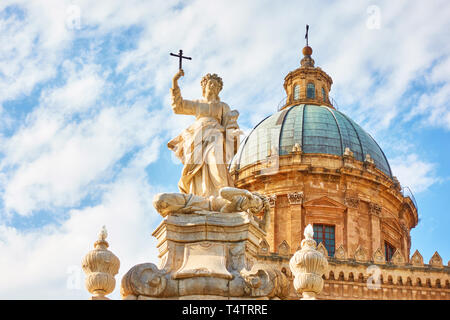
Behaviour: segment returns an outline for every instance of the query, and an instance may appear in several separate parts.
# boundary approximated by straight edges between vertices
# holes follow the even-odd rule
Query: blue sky
[[[138,263],[157,261],[157,253],[151,233],[162,220],[152,207],[152,198],[157,192],[176,191],[181,167],[166,146],[167,142],[193,121],[190,117],[172,115],[168,92],[179,62],[168,54],[182,49],[193,60],[184,62],[185,77],[180,80],[183,97],[194,99],[201,97],[200,79],[206,72],[219,73],[225,84],[220,98],[240,113],[239,124],[246,133],[263,118],[273,113],[285,93],[282,86],[285,74],[299,66],[306,24],[310,25],[310,43],[316,63],[334,79],[330,94],[338,103],[339,109],[358,123],[373,136],[385,152],[394,173],[403,185],[412,188],[418,204],[420,223],[412,232],[412,254],[417,248],[427,262],[437,249],[446,265],[450,258],[448,200],[450,193],[450,33],[450,6],[447,1],[282,1],[167,1],[90,1],[78,0],[19,1],[1,0],[0,6],[0,186],[0,298],[85,299],[90,295],[84,289],[81,259],[92,247],[102,225],[107,225],[110,248],[122,261],[117,283],[130,267]],[[119,298],[118,285],[112,297]]]

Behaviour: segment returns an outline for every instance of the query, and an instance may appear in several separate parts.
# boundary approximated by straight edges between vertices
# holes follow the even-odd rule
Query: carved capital
[[[288,193],[287,195],[289,203],[290,204],[301,204],[303,203],[303,199],[304,195],[303,192],[291,192],[293,193]]]
[[[369,202],[369,214],[377,216],[380,216],[382,208],[379,204],[371,202],[370,204]]]
[[[360,199],[357,197],[348,197],[346,198],[345,198],[344,202],[348,207],[353,208],[357,208],[359,207]]]

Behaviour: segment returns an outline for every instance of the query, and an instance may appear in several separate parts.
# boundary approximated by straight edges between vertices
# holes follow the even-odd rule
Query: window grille
[[[335,226],[333,225],[315,224],[313,225],[314,235],[314,239],[317,243],[318,245],[321,241],[327,250],[330,257],[333,257],[335,252]]]
[[[314,99],[315,97],[315,85],[312,83],[308,83],[307,86],[307,98]]]
[[[297,100],[300,98],[300,87],[298,84],[294,86],[294,99]]]

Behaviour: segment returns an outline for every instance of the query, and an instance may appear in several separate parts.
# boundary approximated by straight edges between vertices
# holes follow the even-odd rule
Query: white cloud
[[[27,1],[20,4],[16,1],[3,1],[0,5],[0,11],[11,5],[22,10],[24,18],[20,15],[12,14],[0,18],[0,41],[2,48],[0,55],[0,103],[26,95],[30,94],[34,87],[39,83],[55,76],[59,58],[66,47],[72,39],[72,33],[64,26],[65,20],[65,9],[67,5],[62,1],[47,1],[45,5],[41,2],[31,2]]]
[[[410,154],[408,155],[394,158],[389,161],[394,175],[398,178],[402,185],[408,187],[415,193],[419,193],[425,191],[432,185],[441,181],[441,180],[436,174],[436,164],[427,162],[420,160],[417,154]]]
[[[109,248],[121,261],[119,273],[116,277],[116,288],[111,297],[115,299],[120,299],[119,289],[122,276],[135,264],[146,262],[157,262],[157,252],[155,240],[151,239],[150,233],[160,219],[152,207],[151,202],[153,195],[151,188],[143,179],[133,175],[125,175],[118,179],[105,194],[101,205],[70,211],[70,218],[60,226],[51,226],[31,232],[21,232],[13,228],[0,225],[0,251],[3,257],[0,267],[0,298],[5,299],[86,299],[90,296],[84,286],[85,275],[81,270],[81,261],[84,255],[92,249],[98,233],[102,225],[107,225]]]
[[[9,173],[10,178],[5,185],[5,193],[4,198],[6,210],[12,210],[22,215],[31,214],[33,210],[50,209],[55,206],[72,206],[77,204],[91,189],[99,186],[89,185],[94,182],[99,183],[113,174],[113,167],[120,158],[135,147],[143,145],[150,142],[160,129],[149,125],[158,121],[159,117],[149,113],[142,107],[137,106],[131,109],[126,107],[106,108],[100,111],[98,115],[90,119],[86,119],[80,123],[70,122],[61,126],[58,130],[50,130],[49,134],[46,126],[40,123],[47,123],[45,112],[42,118],[38,115],[36,125],[29,127],[14,140],[8,148],[12,152],[11,160],[7,151],[3,163],[16,166],[16,170]],[[49,138],[42,146],[35,146],[34,158],[29,158],[27,151],[32,136]]]

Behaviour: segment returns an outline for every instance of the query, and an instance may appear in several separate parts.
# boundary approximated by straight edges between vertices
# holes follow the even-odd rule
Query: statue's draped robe
[[[235,110],[231,111],[229,106],[223,102],[191,101],[182,99],[178,88],[172,90],[172,103],[173,111],[177,114],[192,115],[196,117],[196,121],[179,135],[169,142],[168,146],[181,161],[184,166],[178,186],[182,193],[189,193],[201,196],[217,196],[221,187],[233,187],[234,183],[228,171],[228,164],[236,152],[239,142],[239,135],[236,136],[236,129],[239,128],[236,121],[238,114]]]

